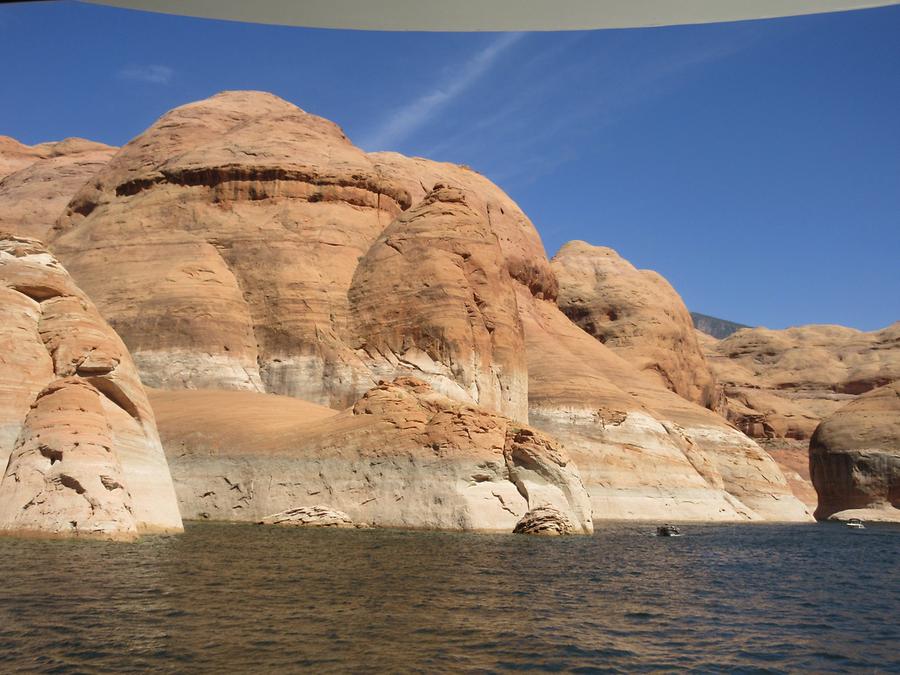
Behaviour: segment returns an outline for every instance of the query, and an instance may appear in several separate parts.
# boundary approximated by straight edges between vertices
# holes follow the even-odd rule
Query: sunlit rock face
[[[723,414],[746,433],[756,438],[776,438],[809,439],[819,422],[862,394],[900,379],[900,321],[880,331],[864,332],[840,326],[813,325],[777,330],[763,328],[743,329],[724,339],[700,338],[708,360],[723,388],[724,396]]]
[[[711,408],[715,406],[716,384],[698,343],[690,314],[676,290],[658,273],[648,270],[639,270],[612,249],[575,241],[565,244],[551,261],[559,283],[558,306],[573,322],[639,369],[656,377],[662,385],[694,403]]]
[[[573,323],[556,305],[559,285],[534,226],[506,194],[472,169],[389,153],[366,154],[351,144],[338,127],[267,93],[228,92],[173,110],[125,147],[73,198],[55,227],[52,245],[131,350],[145,384],[164,390],[212,389],[283,395],[335,410],[355,410],[383,380],[411,377],[428,383],[433,396],[549,434],[548,443],[561,442],[579,466],[597,518],[804,519],[811,517],[791,495],[784,477],[764,451],[717,415],[669,390],[659,370],[668,367],[687,397],[703,402],[703,373],[687,374],[688,339],[675,364],[665,364],[655,346],[647,362],[628,361]],[[483,518],[467,514],[467,526],[492,528],[514,514],[500,506],[514,482],[503,476],[501,496],[480,500],[495,507]],[[262,467],[236,462],[254,475],[254,488],[290,469],[284,454]],[[199,504],[189,512],[242,519],[244,503],[204,511]],[[185,469],[200,483],[219,467],[202,459]],[[415,522],[449,526],[444,509],[432,518],[421,505]],[[446,484],[416,465],[414,471],[428,492]],[[255,519],[297,506],[278,497],[278,504],[253,511]],[[317,500],[360,520],[352,499],[345,503]],[[329,485],[352,468],[338,453]],[[448,469],[455,480],[473,476],[470,465]],[[309,453],[334,453],[339,441],[315,447]],[[402,523],[394,510],[367,517]],[[337,436],[343,443],[357,443],[356,436]],[[409,472],[391,460],[398,477]],[[497,473],[512,471],[504,460]]]
[[[810,442],[810,469],[813,482],[820,498],[815,514],[818,519],[846,519],[854,517],[871,520],[900,522],[900,383],[896,382],[873,390],[859,397],[825,419],[816,430]]]
[[[33,146],[26,146],[8,137],[0,137],[0,231],[44,240],[73,195],[101,169],[115,153],[117,149],[103,144],[76,138]]]
[[[371,388],[353,407],[340,412],[293,398],[237,391],[151,391],[151,399],[170,460],[181,507],[186,517],[219,520],[260,520],[271,514],[324,504],[347,515],[354,523],[374,526],[511,532],[517,522],[529,509],[549,505],[564,513],[577,533],[592,532],[590,503],[576,468],[558,441],[488,411],[447,398],[420,379],[400,378]]]
[[[708,410],[686,400],[661,385],[656,378],[642,372],[567,319],[554,303],[520,296],[529,368],[529,422],[562,441],[579,467],[591,500],[595,519],[768,520],[811,520],[808,510],[793,495],[780,469],[758,445]]]
[[[514,283],[504,267],[501,250],[485,217],[470,206],[465,191],[440,185],[388,226],[359,263],[349,295],[358,348],[365,352],[373,370],[389,379],[400,374],[418,374],[440,391],[459,399],[472,401],[521,421],[527,420],[527,374],[522,326],[519,318]]]
[[[124,345],[55,258],[36,240],[0,233],[0,338],[5,356],[0,362],[0,463],[6,469],[0,484],[0,529],[5,532],[131,538],[145,532],[180,532],[181,521],[167,464],[158,437],[153,416],[136,371]]]
[[[95,180],[76,195],[58,224],[53,246],[131,350],[147,385],[165,388],[228,388],[284,394],[339,408],[350,405],[383,374],[385,364],[406,353],[376,354],[365,348],[366,331],[373,330],[373,313],[363,311],[361,331],[347,297],[361,258],[373,264],[385,229],[422,247],[433,239],[423,230],[412,232],[421,223],[447,227],[445,254],[462,258],[469,243],[482,251],[469,261],[467,296],[453,306],[456,314],[475,307],[472,322],[483,324],[495,307],[509,302],[510,274],[540,291],[553,282],[537,234],[517,208],[494,224],[487,210],[503,208],[467,194],[472,203],[460,218],[470,225],[468,244],[452,234],[453,216],[441,215],[433,208],[415,223],[393,220],[423,200],[433,189],[418,164],[371,156],[354,147],[334,123],[308,114],[275,96],[256,92],[229,92],[173,110],[120,151]],[[526,395],[520,349],[516,354],[515,307],[503,307],[498,337],[484,337],[485,326],[475,326],[471,336],[449,336],[458,345],[447,354],[416,348],[407,362],[424,378],[449,368],[466,399],[524,421]],[[373,286],[384,288],[390,267],[365,276]],[[362,307],[379,292],[359,286],[353,287]],[[533,270],[526,261],[534,249],[543,263]],[[435,173],[475,173],[436,165]],[[468,363],[447,362],[458,351]],[[490,305],[484,317],[477,305],[482,300]],[[470,183],[488,182],[479,177],[465,179]],[[420,278],[432,270],[413,270]]]

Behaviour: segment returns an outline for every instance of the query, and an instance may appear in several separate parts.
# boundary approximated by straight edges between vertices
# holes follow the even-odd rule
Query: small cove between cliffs
[[[374,671],[520,670],[653,671],[684,668],[705,672],[859,671],[900,673],[900,631],[895,616],[900,603],[900,527],[872,525],[859,533],[837,525],[685,525],[679,539],[653,538],[653,524],[600,523],[594,536],[557,539],[441,532],[301,530],[190,522],[183,537],[149,537],[136,544],[0,539],[0,672],[118,672],[143,668],[159,672]]]

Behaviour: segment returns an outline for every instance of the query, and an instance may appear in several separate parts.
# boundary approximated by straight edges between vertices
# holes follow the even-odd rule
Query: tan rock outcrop
[[[810,520],[805,507],[793,496],[780,469],[761,448],[714,413],[688,401],[662,386],[656,379],[640,371],[568,320],[553,303],[530,299],[520,292],[519,301],[525,331],[529,370],[529,422],[562,441],[579,467],[591,500],[595,519],[764,520]]]
[[[352,528],[356,527],[347,514],[332,509],[326,506],[317,505],[308,507],[298,507],[265,517],[258,523],[264,525],[273,525],[289,527],[299,527]]]
[[[900,522],[900,381],[865,393],[825,419],[816,430],[810,442],[809,453],[812,479],[819,496],[819,503],[815,515],[820,521],[828,518],[843,519],[854,517],[870,520]]]
[[[43,240],[76,192],[109,161],[117,149],[103,144],[76,138],[33,146],[24,146],[7,137],[0,137],[0,231]]]
[[[401,378],[368,391],[352,408],[340,412],[288,397],[233,391],[151,391],[151,397],[183,512],[189,518],[257,521],[272,513],[324,503],[347,514],[353,522],[377,526],[502,531],[510,532],[527,510],[549,504],[566,513],[578,533],[592,531],[590,504],[576,469],[558,443],[537,431],[516,424],[503,417],[443,396],[419,379]]]
[[[223,387],[288,394],[339,407],[348,405],[373,384],[371,374],[342,339],[348,323],[347,293],[356,265],[385,226],[411,202],[405,190],[381,177],[366,154],[351,144],[335,124],[309,114],[273,95],[256,92],[228,92],[173,110],[122,149],[95,179],[75,196],[60,221],[53,247],[128,345],[147,385],[163,387]]]
[[[513,531],[516,534],[526,534],[544,536],[557,536],[573,534],[573,528],[567,517],[558,510],[550,506],[542,506],[535,509],[528,511],[516,525]]]
[[[356,346],[367,354],[365,359],[379,376],[390,380],[399,375],[418,375],[444,394],[497,411],[517,421],[527,421],[527,369],[524,353],[524,341],[513,281],[507,274],[499,245],[486,218],[470,206],[464,191],[439,185],[420,202],[389,225],[359,263],[349,294],[353,323],[359,339]]]
[[[0,465],[6,468],[0,486],[0,530],[10,532],[131,538],[147,531],[181,531],[181,519],[152,413],[126,348],[61,266],[39,241],[5,234],[0,236],[0,342],[7,357],[0,361]]]
[[[338,127],[273,96],[254,92],[228,92],[172,111],[120,151],[100,173],[73,198],[57,225],[53,246],[130,347],[146,384],[164,389],[205,388],[246,390],[253,400],[280,401],[257,392],[281,394],[356,413],[315,423],[334,436],[313,442],[297,428],[292,447],[274,442],[262,464],[241,454],[260,441],[243,435],[221,436],[209,424],[203,434],[228,449],[224,474],[211,441],[185,461],[182,501],[189,515],[249,519],[300,506],[294,488],[270,486],[285,471],[299,471],[298,485],[320,474],[284,459],[300,446],[308,468],[318,454],[328,459],[327,485],[343,485],[341,475],[359,475],[365,444],[379,434],[364,429],[358,407],[388,396],[374,382],[412,374],[437,388],[426,396],[451,396],[458,406],[522,425],[527,421],[562,441],[581,465],[598,517],[680,517],[700,519],[807,518],[775,464],[758,446],[713,414],[667,390],[656,374],[643,372],[573,324],[555,305],[559,286],[534,226],[497,186],[470,169],[387,153],[366,154],[351,144]],[[475,471],[470,458],[413,454],[413,464],[388,456],[382,482],[407,485],[410,520],[421,526],[511,529],[523,509],[502,507],[519,475],[530,493],[567,482],[546,462],[537,475],[505,457],[544,456],[555,441],[540,434],[504,434],[498,442],[504,456],[479,489],[448,491],[447,485],[468,484]],[[405,514],[381,495],[365,509],[341,486],[342,501],[322,500],[358,519],[403,525]],[[405,429],[386,408],[375,415],[379,429]],[[440,426],[405,444],[427,448]],[[220,474],[242,486],[222,497]],[[251,490],[271,500],[232,501]],[[429,492],[446,496],[442,507],[431,506]],[[186,429],[173,436],[179,444],[185,434],[199,444],[200,437]],[[237,410],[234,415],[252,429],[251,420]],[[455,522],[447,503],[460,504]],[[491,486],[504,498],[481,494]],[[200,392],[195,402],[221,393]],[[474,504],[491,506],[480,516]]]
[[[882,330],[868,333],[840,326],[814,325],[778,330],[759,328],[741,330],[721,341],[709,338],[701,340],[708,360],[723,388],[726,399],[722,412],[742,430],[753,437],[808,439],[820,421],[862,393],[900,379],[900,321]]]
[[[811,480],[809,461],[809,441],[786,438],[756,439],[759,444],[772,458],[778,465],[787,480],[792,492],[808,509],[812,514],[818,506],[818,496]]]
[[[295,396],[338,408],[351,404],[378,379],[410,371],[454,395],[524,422],[527,407],[524,363],[510,277],[540,296],[555,297],[555,280],[534,227],[507,196],[471,169],[380,153],[369,156],[351,144],[335,124],[309,114],[272,95],[255,92],[228,92],[173,110],[119,152],[98,176],[75,196],[59,222],[53,246],[128,345],[148,386],[248,389]],[[407,344],[398,344],[398,317],[436,316],[433,298],[454,283],[454,266],[465,278],[464,287],[442,303],[455,318],[428,328],[432,335],[404,336]],[[386,262],[393,255],[415,269],[414,255],[426,250],[435,257],[416,277],[397,274]],[[420,276],[443,269],[430,292],[421,292]],[[391,296],[390,273],[407,285],[402,301]],[[455,190],[452,212],[441,213],[442,199]],[[407,257],[388,246],[401,238],[407,243]],[[441,182],[449,186],[436,200],[432,188]],[[448,333],[435,342],[435,331]]]
[[[502,252],[507,273],[517,282],[526,287],[534,297],[555,300],[558,290],[558,284],[536,228],[513,200],[487,178],[468,167],[415,157],[411,158],[393,152],[379,152],[368,155],[381,175],[402,187],[410,196],[413,204],[423,200],[435,185],[448,185],[463,191],[468,205],[487,220]]]
[[[551,262],[559,284],[557,304],[572,321],[627,361],[656,377],[662,385],[694,403],[711,408],[715,406],[716,384],[698,343],[690,314],[677,292],[662,276],[652,270],[639,270],[610,248],[590,245],[582,241],[572,241],[563,246]]]

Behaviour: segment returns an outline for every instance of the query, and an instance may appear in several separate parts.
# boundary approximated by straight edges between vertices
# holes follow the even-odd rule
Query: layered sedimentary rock
[[[516,534],[526,534],[544,536],[556,536],[573,534],[573,528],[567,517],[558,510],[550,506],[541,506],[526,513],[516,525],[513,531]]]
[[[184,517],[257,521],[273,513],[322,504],[346,513],[353,522],[377,526],[510,531],[528,510],[549,504],[565,513],[578,533],[592,531],[590,504],[577,470],[560,444],[543,434],[485,410],[442,396],[421,379],[399,378],[371,389],[351,408],[339,413],[316,404],[280,396],[234,391],[150,391]]]
[[[685,398],[705,407],[714,408],[716,389],[715,382],[699,346],[690,314],[677,292],[662,276],[652,270],[639,270],[610,248],[590,245],[582,241],[572,241],[563,246],[551,262],[559,284],[558,306],[573,322],[628,361],[657,378],[661,384]]]
[[[861,394],[900,379],[900,321],[882,330],[868,333],[839,326],[815,325],[779,330],[760,328],[742,330],[723,340],[701,339],[709,362],[722,385],[726,399],[723,408],[724,414],[746,433],[754,437],[808,439],[820,421]]]
[[[378,376],[390,379],[398,375],[417,373],[438,390],[457,399],[473,401],[520,421],[527,421],[527,374],[523,335],[513,281],[507,273],[500,248],[486,218],[470,205],[463,190],[439,185],[419,203],[390,224],[360,262],[348,295],[359,347]]]
[[[231,92],[175,109],[127,145],[73,200],[60,222],[54,248],[126,342],[148,385],[166,387],[222,387],[288,394],[340,407],[351,403],[373,383],[369,372],[341,338],[347,323],[347,292],[358,260],[388,223],[410,204],[405,190],[383,179],[363,152],[352,145],[334,123],[308,114],[273,95],[251,92]]]
[[[815,431],[809,446],[810,470],[814,484],[819,496],[819,503],[815,514],[818,519],[834,518],[841,519],[856,517],[864,519],[900,522],[900,381],[873,390],[859,397],[825,419]]]
[[[43,240],[74,194],[109,161],[117,149],[103,144],[76,138],[33,146],[24,146],[7,137],[0,137],[0,231]]]
[[[530,418],[535,426],[560,438],[578,459],[599,517],[790,518],[806,517],[801,505],[788,495],[783,475],[761,449],[715,415],[667,390],[655,369],[646,374],[573,324],[555,305],[559,286],[533,224],[497,186],[470,169],[387,153],[364,154],[334,125],[269,94],[229,92],[172,111],[124,148],[72,200],[57,225],[53,245],[131,349],[146,384],[164,389],[232,389],[270,404],[281,399],[259,393],[282,394],[336,409],[352,408],[379,380],[409,375],[428,381],[439,394],[522,425]],[[248,470],[255,486],[275,480],[290,453],[284,448],[275,460],[228,459]],[[207,509],[185,497],[190,514],[243,518],[246,505],[223,502]],[[361,511],[348,495],[345,503],[313,501],[382,522],[403,523],[396,511]],[[296,443],[331,458],[339,441],[358,446],[357,436],[337,435],[331,445]],[[252,519],[295,507],[279,492],[274,504],[254,506]],[[417,506],[416,522],[450,528],[447,517]],[[554,440],[520,433],[519,455],[532,443],[545,448]],[[445,480],[433,480],[422,470],[422,483],[439,495]],[[684,376],[685,388],[697,390],[698,376]],[[197,459],[192,484],[204,479]],[[391,475],[405,475],[392,459]],[[352,454],[334,462],[359,462]],[[202,493],[222,491],[204,483]],[[203,392],[195,402],[220,394]],[[508,488],[509,479],[489,479]]]
[[[579,468],[592,502],[595,519],[778,520],[810,520],[807,509],[794,497],[780,469],[761,448],[714,413],[688,401],[662,386],[654,377],[640,371],[568,320],[554,303],[530,298],[520,291],[519,302],[524,324],[529,368],[529,422],[563,441]]]
[[[181,522],[173,488],[151,410],[127,350],[55,258],[36,240],[4,234],[0,236],[0,336],[5,356],[0,362],[0,464],[6,469],[0,484],[0,530],[25,533],[131,538],[148,531],[181,531]]]
[[[486,177],[467,167],[420,158],[410,158],[397,153],[381,152],[368,155],[377,169],[386,179],[399,184],[411,197],[412,203],[419,203],[436,184],[448,185],[463,191],[469,206],[483,215],[489,225],[503,254],[503,263],[508,274],[518,283],[527,288],[533,297],[555,300],[558,290],[558,284],[537,231],[531,222],[514,201]]]
[[[229,92],[173,110],[119,152],[103,171],[74,197],[58,226],[53,246],[128,345],[147,385],[166,388],[201,387],[244,389],[290,395],[342,409],[353,402],[380,377],[408,371],[438,383],[441,373],[452,369],[459,382],[443,387],[461,398],[524,421],[526,393],[514,308],[509,308],[509,276],[529,286],[535,294],[555,294],[555,281],[535,229],[508,197],[472,170],[385,154],[367,155],[351,144],[335,124],[309,114],[272,95],[255,92]],[[398,251],[385,251],[385,241],[402,239],[414,250],[442,251],[445,272],[461,261],[466,290],[443,302],[455,317],[441,341],[421,334],[424,344],[397,344],[398,325],[378,325],[391,312],[421,317],[435,309],[427,304],[454,280],[446,275],[429,294],[408,286],[401,305],[379,277],[392,272],[383,261]],[[425,199],[443,175],[461,196],[453,198],[464,213],[441,214],[441,199]],[[466,220],[466,234],[457,233],[455,219]],[[415,205],[418,210],[392,224],[397,216]],[[470,336],[452,335],[453,330],[470,331]],[[358,300],[359,317],[348,302]],[[366,282],[353,282],[357,271]]]
[[[333,510],[329,507],[321,505],[294,508],[265,517],[258,523],[264,525],[274,525],[286,527],[334,528],[340,529],[356,527],[348,515],[340,511]]]

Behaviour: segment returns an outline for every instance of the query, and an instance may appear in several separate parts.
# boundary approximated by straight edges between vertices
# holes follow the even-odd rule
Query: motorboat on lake
[[[860,519],[856,518],[851,518],[846,521],[845,526],[854,529],[865,529],[865,525]]]
[[[673,537],[682,536],[678,526],[667,524],[662,526],[658,526],[656,530],[656,536],[669,537]]]

